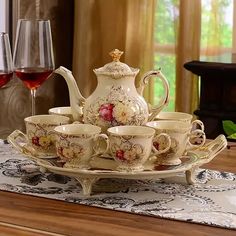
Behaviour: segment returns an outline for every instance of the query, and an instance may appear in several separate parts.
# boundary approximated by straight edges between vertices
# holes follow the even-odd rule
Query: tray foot
[[[76,180],[81,184],[83,192],[83,195],[88,196],[90,196],[92,189],[92,185],[101,178],[97,177],[76,177]]]
[[[186,170],[185,173],[187,183],[190,185],[194,184],[196,181],[195,176],[195,172],[197,168],[195,167],[193,168],[189,169],[191,170]]]

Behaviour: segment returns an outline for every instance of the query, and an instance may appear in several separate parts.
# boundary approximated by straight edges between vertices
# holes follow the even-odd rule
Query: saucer
[[[54,159],[59,157],[56,154],[42,153],[35,150],[30,144],[26,143],[19,143],[19,144],[21,147],[21,149],[16,148],[18,149],[16,150],[20,151],[23,154],[33,159]]]

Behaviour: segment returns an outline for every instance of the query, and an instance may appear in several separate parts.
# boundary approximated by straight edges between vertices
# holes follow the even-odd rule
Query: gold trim
[[[118,50],[120,49],[114,49],[114,50],[109,53],[109,54],[112,58],[114,62],[119,62],[120,60],[121,55],[125,52]]]

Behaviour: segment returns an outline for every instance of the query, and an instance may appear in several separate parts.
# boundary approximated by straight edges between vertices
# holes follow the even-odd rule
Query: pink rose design
[[[112,116],[114,105],[112,104],[105,104],[101,105],[101,106],[99,110],[99,114],[103,119],[107,121],[111,121],[113,120],[113,116]]]
[[[121,160],[125,160],[124,155],[124,151],[122,150],[117,150],[116,153],[116,157]]]
[[[39,141],[39,137],[35,136],[33,137],[32,138],[32,143],[37,146],[40,146]]]

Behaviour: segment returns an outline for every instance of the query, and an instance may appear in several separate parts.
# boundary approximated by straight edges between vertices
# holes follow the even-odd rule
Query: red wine
[[[48,69],[44,68],[36,68],[31,67],[27,68],[20,68],[15,70],[16,76],[21,79],[27,88],[32,89],[37,89],[48,77],[52,72],[53,70]]]
[[[5,73],[1,71],[0,72],[0,88],[9,82],[13,75],[12,71],[11,73]]]

